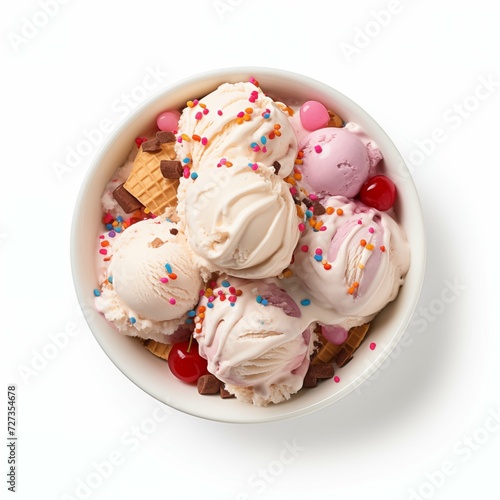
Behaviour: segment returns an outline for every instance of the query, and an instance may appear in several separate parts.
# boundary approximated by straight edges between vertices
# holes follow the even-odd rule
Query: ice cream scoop
[[[381,158],[380,152],[372,142],[368,147],[357,134],[354,128],[347,127],[342,128],[328,127],[316,130],[304,137],[298,147],[302,152],[302,163],[299,167],[303,177],[303,186],[311,193],[325,193],[329,195],[341,195],[349,198],[357,195],[361,187],[371,174],[376,164]]]
[[[339,196],[326,198],[320,201],[325,213],[313,217],[320,220],[320,224],[309,225],[301,237],[294,255],[293,271],[302,281],[303,285],[314,300],[322,307],[330,309],[346,319],[341,326],[347,329],[367,322],[389,302],[395,298],[408,270],[410,261],[410,250],[403,230],[389,214]]]
[[[299,222],[296,206],[290,193],[288,185],[275,175],[273,169],[257,163],[249,165],[245,158],[238,158],[230,168],[224,165],[201,171],[196,179],[184,179],[178,196],[181,200],[179,210],[185,221],[187,238],[195,253],[203,259],[205,267],[210,271],[221,271],[234,276],[254,279],[275,276],[281,273],[288,265],[299,236]]]
[[[195,171],[216,166],[222,160],[234,163],[234,159],[244,157],[250,162],[257,162],[268,167],[278,163],[278,175],[283,178],[292,171],[297,151],[297,141],[288,117],[272,99],[264,94],[261,89],[249,82],[240,82],[234,84],[226,83],[220,86],[216,90],[199,100],[189,101],[181,116],[179,123],[179,141],[177,145],[178,155]]]
[[[200,354],[207,359],[209,371],[226,384],[226,388],[238,398],[262,406],[271,402],[277,403],[287,399],[302,387],[304,376],[309,366],[309,358],[312,341],[312,336],[308,321],[300,315],[299,307],[286,292],[266,283],[227,278],[223,280],[207,295],[203,297],[198,308],[197,327],[194,337],[198,340]]]
[[[202,282],[199,270],[193,263],[192,254],[184,235],[173,222],[160,217],[137,222],[125,230],[113,245],[113,254],[107,271],[108,277],[103,286],[101,294],[96,299],[96,307],[121,330],[125,330],[129,334],[142,331],[147,337],[162,341],[164,337],[157,338],[149,335],[150,330],[158,329],[162,335],[168,335],[174,332],[183,321],[187,312],[195,306],[198,300]]]

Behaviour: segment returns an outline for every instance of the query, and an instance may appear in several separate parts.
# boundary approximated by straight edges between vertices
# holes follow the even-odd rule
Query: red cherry
[[[381,211],[385,211],[391,208],[395,202],[396,194],[396,187],[392,180],[383,175],[378,175],[369,179],[362,187],[359,194],[360,200],[366,205],[377,209]]]
[[[180,342],[173,345],[168,357],[168,365],[173,375],[179,379],[187,383],[196,383],[199,377],[208,373],[207,366],[207,361],[201,357],[198,351],[198,343],[194,340],[190,341]]]

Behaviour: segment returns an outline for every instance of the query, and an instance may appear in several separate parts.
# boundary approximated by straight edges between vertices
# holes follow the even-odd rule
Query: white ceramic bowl
[[[96,156],[87,174],[76,202],[71,237],[71,256],[73,277],[79,301],[90,328],[98,342],[113,362],[131,381],[158,400],[181,411],[204,418],[227,422],[252,423],[278,420],[307,414],[331,404],[353,391],[385,361],[404,333],[416,306],[424,277],[426,250],[422,213],[416,189],[403,159],[387,135],[369,115],[347,97],[328,86],[305,76],[281,70],[256,67],[222,69],[197,75],[174,84],[135,110],[112,135]],[[194,386],[185,384],[173,377],[164,361],[154,357],[134,339],[119,334],[94,308],[93,289],[98,286],[95,270],[95,252],[96,238],[101,228],[101,211],[100,198],[105,185],[115,170],[125,159],[135,138],[153,127],[157,116],[161,111],[184,107],[186,100],[202,97],[224,82],[246,81],[253,76],[258,80],[262,89],[271,96],[284,101],[303,101],[315,99],[336,112],[345,120],[358,123],[378,145],[384,156],[384,171],[397,185],[398,199],[395,207],[399,221],[405,229],[411,248],[411,266],[397,299],[383,310],[372,323],[369,340],[360,347],[349,364],[335,372],[341,381],[328,380],[319,384],[317,388],[302,390],[286,402],[266,407],[256,407],[231,399],[224,400],[217,396],[200,396]],[[367,346],[373,341],[378,346],[373,351]]]

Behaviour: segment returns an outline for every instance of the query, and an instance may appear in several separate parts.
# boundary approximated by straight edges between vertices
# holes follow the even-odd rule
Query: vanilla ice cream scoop
[[[321,203],[326,212],[316,217],[321,220],[322,229],[317,230],[310,226],[302,235],[294,255],[293,271],[302,281],[304,287],[319,306],[334,310],[341,317],[352,318],[347,327],[365,323],[396,297],[410,265],[410,252],[408,243],[402,228],[388,213],[367,207],[357,201],[338,196],[325,198]]]
[[[312,335],[308,320],[301,315],[299,307],[290,296],[275,286],[260,282],[247,281],[229,277],[221,282],[212,292],[213,295],[203,297],[197,312],[203,312],[203,318],[198,317],[195,337],[198,341],[200,354],[207,359],[209,371],[226,384],[226,388],[239,399],[261,406],[286,400],[302,387],[305,374],[309,366],[309,358],[312,341]]]
[[[275,276],[281,273],[289,264],[299,236],[299,220],[296,207],[287,184],[275,174],[272,168],[257,164],[250,168],[246,159],[236,159],[232,167],[213,168],[201,171],[196,179],[184,179],[181,185],[182,211],[185,218],[186,234],[188,241],[195,253],[203,259],[209,271],[220,271],[237,277],[260,278]]]
[[[185,338],[186,330],[185,322],[187,312],[194,308],[199,298],[199,292],[203,285],[199,269],[193,263],[193,256],[183,232],[172,222],[163,216],[138,222],[128,227],[113,244],[113,253],[107,272],[107,278],[101,288],[100,294],[95,300],[97,309],[123,333],[161,341],[176,340],[181,337]]]
[[[150,319],[160,321],[179,318],[196,304],[202,284],[200,274],[192,263],[192,256],[184,234],[177,229],[176,224],[159,218],[142,221],[130,226],[122,235],[116,243],[108,272],[113,279],[113,287],[123,302],[138,314]]]
[[[214,167],[221,162],[234,162],[235,158],[244,157],[250,162],[257,162],[269,167],[274,165],[279,176],[284,178],[292,171],[297,152],[297,139],[288,117],[272,99],[264,94],[261,89],[249,82],[240,82],[234,84],[226,83],[221,85],[217,89],[200,100],[190,101],[182,113],[179,123],[179,141],[177,145],[178,156],[182,159],[188,161],[192,171],[198,171],[204,168]]]

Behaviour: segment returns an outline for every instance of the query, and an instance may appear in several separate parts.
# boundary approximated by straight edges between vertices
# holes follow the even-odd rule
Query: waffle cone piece
[[[168,360],[168,358],[172,345],[168,345],[150,339],[144,342],[144,346],[153,354],[161,359]]]
[[[141,146],[134,161],[131,173],[124,185],[124,188],[137,199],[152,213],[159,216],[168,207],[175,207],[177,204],[177,189],[180,181],[176,179],[168,179],[163,176],[160,167],[161,160],[176,160],[176,155],[173,142],[159,144],[161,149],[155,152],[145,152]]]
[[[330,118],[328,124],[327,122],[327,127],[333,127],[340,128],[342,127],[344,123],[341,117],[329,110],[328,109],[328,113]]]
[[[341,367],[348,363],[352,358],[354,353],[360,345],[366,336],[370,326],[370,322],[365,324],[351,328],[348,333],[348,336],[344,343],[340,345],[336,345],[328,341],[324,337],[320,339],[323,343],[323,345],[313,359],[311,364],[327,363],[334,360],[337,365]]]

